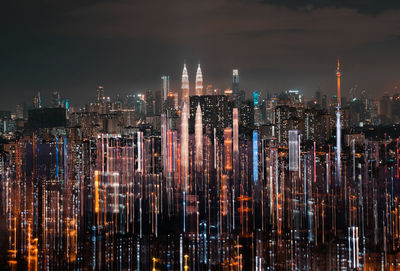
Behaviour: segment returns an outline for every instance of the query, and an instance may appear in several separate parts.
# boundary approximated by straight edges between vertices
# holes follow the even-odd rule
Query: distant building
[[[203,95],[203,78],[201,68],[199,63],[196,74],[195,89],[195,94],[196,96],[200,96]]]
[[[7,133],[11,132],[15,130],[15,123],[11,118],[11,112],[9,111],[0,111],[0,132],[3,133]]]
[[[232,91],[233,97],[235,101],[236,105],[239,101],[238,97],[239,95],[239,73],[238,69],[233,69],[232,74]]]
[[[62,127],[66,127],[67,123],[66,118],[66,109],[62,108],[40,108],[38,109],[33,109],[28,111],[28,127],[35,129],[38,128],[45,128]]]
[[[16,118],[19,119],[23,119],[24,117],[24,109],[22,104],[17,104],[16,107]]]
[[[38,93],[35,97],[34,95],[33,102],[33,108],[37,109],[42,107],[42,103],[40,93],[39,91]]]
[[[390,97],[386,94],[384,94],[380,100],[379,103],[379,115],[383,124],[389,124],[391,121],[392,114],[391,105],[392,105],[391,101],[391,97]]]
[[[255,117],[254,116],[254,106],[253,102],[249,101],[245,102],[240,105],[240,111],[239,115],[240,119],[239,126],[239,132],[240,134],[244,134],[249,137],[252,136],[252,131],[254,128]]]
[[[60,93],[57,91],[53,91],[52,93],[52,97],[51,106],[52,108],[56,108],[60,107],[61,103],[60,97]]]
[[[167,98],[170,90],[170,85],[169,76],[165,76],[165,75],[161,77],[161,82],[162,98],[164,102]]]
[[[194,128],[195,114],[199,103],[200,105],[203,118],[202,120],[203,126],[203,131],[209,132],[216,128],[219,135],[222,135],[224,128],[230,127],[232,124],[232,115],[233,109],[232,104],[225,95],[205,95],[201,96],[190,96],[190,118],[189,123],[190,131],[194,132]]]

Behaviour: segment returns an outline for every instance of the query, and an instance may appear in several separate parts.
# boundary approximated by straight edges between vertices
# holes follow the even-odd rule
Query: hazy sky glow
[[[239,68],[241,77],[241,87],[249,91],[256,89],[276,91],[280,89],[300,88],[310,97],[318,88],[332,94],[335,87],[335,70],[337,57],[341,57],[342,67],[343,95],[347,94],[349,89],[357,84],[359,92],[365,88],[370,95],[380,95],[383,91],[394,92],[394,87],[400,83],[400,3],[396,1],[350,1],[303,1],[277,0],[255,1],[224,0],[182,1],[175,0],[133,1],[7,1],[1,8],[0,79],[0,109],[13,109],[16,103],[29,99],[39,90],[45,93],[55,89],[71,99],[72,104],[81,104],[95,96],[96,84],[103,83],[106,95],[113,96],[117,93],[160,88],[160,75],[170,74],[172,88],[179,88],[183,59],[187,60],[190,79],[193,87],[197,61],[201,61],[205,85],[210,84],[220,88],[231,87],[231,68]]]

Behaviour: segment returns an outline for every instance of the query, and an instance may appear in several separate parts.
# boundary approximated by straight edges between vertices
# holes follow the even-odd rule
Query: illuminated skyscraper
[[[181,138],[180,142],[181,154],[181,181],[183,185],[183,191],[188,192],[188,188],[189,166],[189,128],[188,124],[189,114],[188,104],[184,101],[181,116]]]
[[[260,97],[259,91],[254,91],[253,94],[254,113],[254,124],[258,126],[260,125],[261,117],[261,113],[259,107],[259,101]]]
[[[254,91],[253,94],[253,99],[254,107],[258,107],[259,103],[259,91]]]
[[[55,108],[59,107],[61,103],[60,96],[59,92],[57,91],[53,91],[52,94],[52,107]]]
[[[187,70],[186,66],[186,62],[184,65],[182,76],[182,104],[185,103],[186,103],[187,107],[187,109],[189,109],[188,104],[189,106],[189,79]]]
[[[38,93],[35,97],[34,95],[33,102],[33,107],[36,109],[43,107],[42,106],[41,98],[40,93],[39,91]]]
[[[198,66],[196,76],[195,90],[195,94],[196,96],[200,96],[203,95],[203,80],[201,68],[199,63]]]
[[[239,91],[239,74],[238,69],[233,69],[232,74],[232,95],[234,102],[236,105],[241,103],[241,101]]]
[[[199,103],[196,110],[195,121],[195,151],[195,160],[196,172],[200,173],[202,172],[203,160],[203,134],[202,113],[200,105]]]
[[[97,91],[97,102],[100,103],[102,102],[104,95],[104,90],[103,86],[98,86]]]
[[[232,78],[232,91],[234,95],[237,95],[239,92],[239,74],[238,69],[233,69]]]
[[[16,118],[19,119],[23,119],[24,117],[24,113],[23,111],[24,109],[22,104],[17,104],[16,107]]]
[[[162,96],[164,102],[167,99],[170,87],[169,76],[163,76],[161,77],[162,83]]]

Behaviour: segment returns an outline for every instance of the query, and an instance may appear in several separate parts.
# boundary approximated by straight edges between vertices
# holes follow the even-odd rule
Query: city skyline
[[[19,0],[3,3],[0,13],[0,34],[5,39],[0,44],[0,205],[0,270],[50,271],[55,270],[279,271],[397,270],[400,266],[400,73],[400,1],[292,0],[151,0],[147,1],[73,0],[68,2]]]
[[[331,76],[336,79],[336,95],[328,96],[316,91],[314,98],[306,101],[302,92],[294,89],[263,96],[260,90],[247,97],[241,87],[240,69],[231,69],[231,89],[216,91],[203,85],[203,68],[197,63],[196,77],[191,77],[191,68],[184,62],[182,67],[180,92],[170,89],[170,76],[162,75],[159,79],[161,90],[147,90],[141,95],[109,98],[103,86],[98,86],[90,102],[84,107],[70,108],[70,101],[55,90],[47,107],[40,92],[33,98],[31,107],[17,106],[15,115],[8,111],[0,111],[0,212],[0,241],[0,266],[12,270],[52,270],[89,268],[95,270],[121,269],[188,270],[370,270],[385,269],[400,265],[400,223],[399,182],[400,96],[382,96],[378,101],[361,92],[359,99],[345,99],[342,94],[342,66],[339,59]],[[189,88],[194,80],[195,88]]]
[[[33,92],[31,97],[26,100],[16,100],[16,104],[10,104],[1,110],[9,110],[15,113],[15,106],[22,105],[27,108],[34,106],[34,100],[37,95],[41,95],[41,107],[53,107],[53,93],[56,93],[65,100],[68,100],[69,106],[73,106],[75,110],[88,105],[98,87],[103,88],[103,94],[112,100],[117,99],[125,100],[130,95],[145,95],[146,91],[159,92],[164,92],[166,89],[162,81],[158,88],[154,89],[145,88],[145,89],[126,91],[128,90],[115,91],[104,86],[104,84],[98,84],[85,94],[89,95],[88,100],[81,100],[75,101],[70,99],[67,92],[63,92],[58,89],[54,89],[45,91],[40,91]],[[183,76],[189,78],[185,86],[182,85],[182,74],[180,80],[172,78],[165,73],[160,78],[168,77],[168,90],[182,97],[183,93],[188,96],[207,95],[214,95],[216,91],[223,94],[225,90],[231,90],[236,87],[232,85],[232,82],[224,88],[219,87],[211,84],[207,81],[203,82],[202,70],[199,63],[192,68],[187,65],[186,59],[182,65],[184,72]],[[330,99],[338,96],[337,86],[338,82],[341,90],[342,83],[335,80],[335,86],[333,90],[325,90],[318,88],[312,92],[297,88],[280,88],[271,90],[259,88],[252,90],[245,89],[242,85],[243,78],[240,73],[242,79],[238,91],[244,91],[245,99],[250,99],[255,91],[259,92],[262,98],[266,98],[268,95],[275,96],[281,93],[293,90],[299,91],[302,94],[305,101],[311,101],[315,99],[315,95],[325,95]],[[360,89],[357,84],[342,94],[341,98],[350,101],[353,97],[360,98],[367,95],[370,98],[379,100],[383,96],[394,96],[400,94],[400,90],[396,88],[391,91],[385,91],[372,96],[364,89]],[[337,58],[336,76],[342,77],[339,71],[339,64],[342,60]],[[214,92],[206,94],[207,88],[211,88]],[[238,68],[230,70],[236,72],[240,72]],[[177,87],[172,89],[171,85]]]

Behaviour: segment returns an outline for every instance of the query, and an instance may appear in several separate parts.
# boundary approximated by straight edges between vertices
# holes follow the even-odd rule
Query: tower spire
[[[185,60],[182,75],[182,86],[181,84],[182,90],[182,103],[187,103],[185,104],[189,105],[189,79],[187,70],[186,66],[186,62]]]
[[[340,62],[338,57],[337,66],[336,74],[337,80],[337,102],[340,109],[341,106],[341,92],[340,79],[341,75],[340,68]]]
[[[200,62],[199,62],[196,75],[195,90],[195,95],[197,96],[201,96],[203,93],[203,80],[202,73],[200,65]]]

